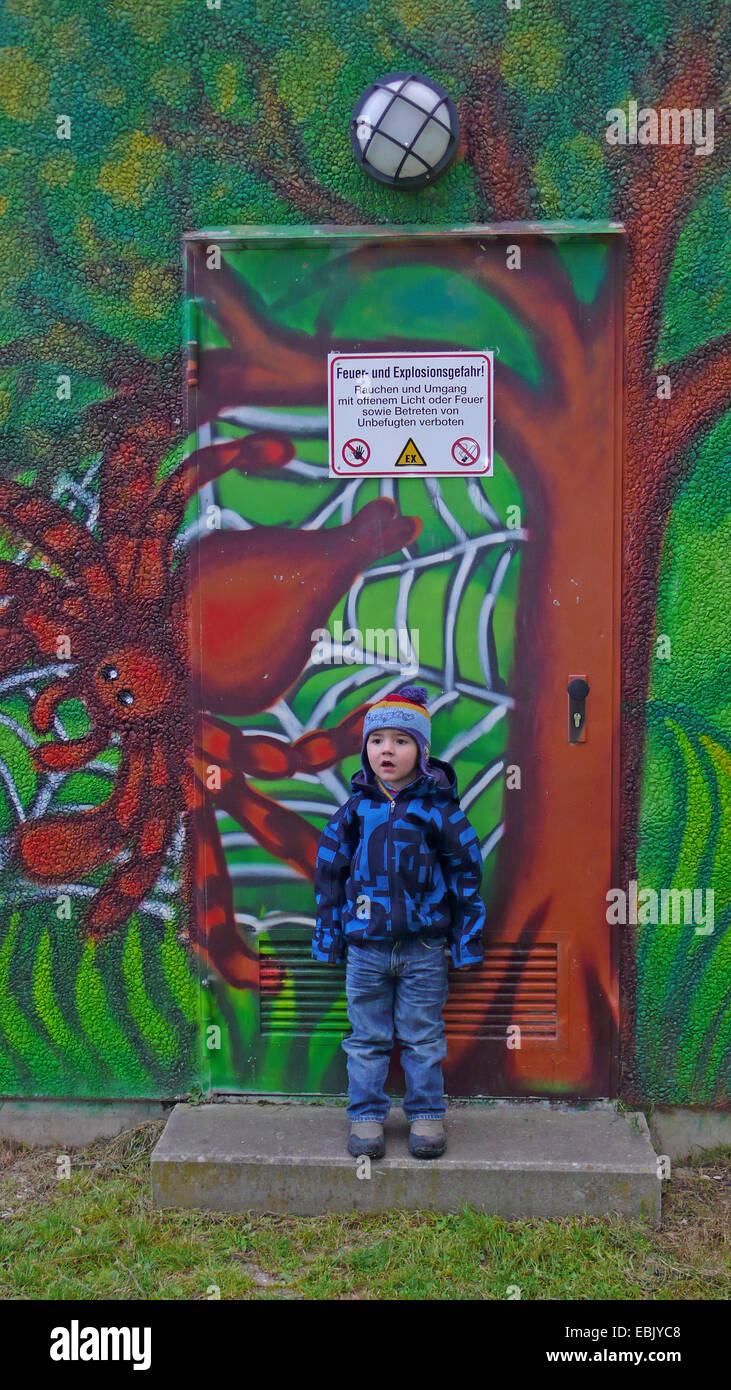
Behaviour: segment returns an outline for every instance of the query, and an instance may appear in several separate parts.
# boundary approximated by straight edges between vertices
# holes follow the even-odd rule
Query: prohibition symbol
[[[354,467],[362,467],[367,463],[370,457],[370,448],[366,441],[356,438],[346,441],[342,448],[342,457],[347,464]]]
[[[477,441],[470,437],[459,437],[452,447],[451,453],[456,462],[462,466],[468,466],[477,462],[480,455],[480,447]]]

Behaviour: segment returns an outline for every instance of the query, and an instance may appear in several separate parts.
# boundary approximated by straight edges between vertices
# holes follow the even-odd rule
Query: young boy
[[[370,706],[364,719],[361,769],[352,775],[352,794],[325,827],[320,838],[316,866],[315,893],[318,912],[312,947],[312,957],[336,966],[347,952],[346,993],[351,1032],[342,1042],[348,1058],[350,1134],[347,1151],[381,1158],[385,1152],[383,1125],[391,1104],[384,1088],[394,1036],[399,1041],[406,1086],[403,1108],[410,1125],[409,1152],[419,1158],[436,1158],[447,1148],[442,1118],[446,1112],[441,1062],[447,1052],[442,1010],[448,996],[447,944],[456,969],[476,968],[482,962],[485,909],[480,893],[483,866],[477,836],[458,804],[456,776],[450,764],[429,756],[431,725],[424,687],[406,686]]]

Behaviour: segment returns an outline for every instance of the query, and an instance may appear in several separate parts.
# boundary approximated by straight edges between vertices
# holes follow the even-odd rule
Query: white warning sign
[[[329,471],[332,476],[378,475],[441,476],[493,473],[493,352],[483,352],[328,354]]]

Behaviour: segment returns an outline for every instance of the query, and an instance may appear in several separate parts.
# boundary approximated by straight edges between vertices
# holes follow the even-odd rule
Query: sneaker
[[[443,1154],[446,1148],[446,1139],[442,1119],[432,1119],[430,1120],[416,1120],[411,1123],[408,1144],[408,1150],[412,1156],[425,1159],[436,1158]]]
[[[348,1152],[355,1157],[366,1155],[372,1159],[382,1158],[385,1154],[385,1141],[382,1123],[377,1121],[362,1121],[352,1123],[347,1146]]]

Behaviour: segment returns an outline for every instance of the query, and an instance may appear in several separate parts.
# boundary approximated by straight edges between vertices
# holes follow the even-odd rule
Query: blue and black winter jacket
[[[443,937],[449,943],[455,967],[483,960],[483,930],[486,914],[480,891],[483,866],[477,835],[459,806],[456,775],[450,764],[432,757],[426,772],[389,799],[368,764],[351,776],[352,794],[325,827],[320,838],[316,864],[315,891],[318,915],[312,944],[312,957],[321,961],[342,962],[347,944],[402,940],[417,936],[432,939]]]

